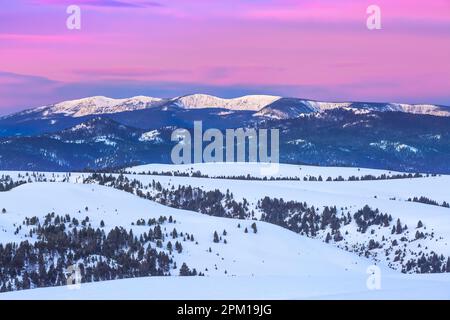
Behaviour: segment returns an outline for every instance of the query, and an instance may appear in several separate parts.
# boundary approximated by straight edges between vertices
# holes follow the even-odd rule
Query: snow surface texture
[[[131,224],[138,219],[157,218],[162,215],[173,216],[177,230],[193,234],[198,244],[183,241],[183,253],[174,257],[178,266],[184,262],[200,271],[208,270],[205,277],[151,277],[83,284],[79,290],[70,290],[64,287],[34,289],[0,294],[1,299],[266,299],[450,299],[450,274],[402,274],[383,263],[378,264],[381,269],[381,290],[369,290],[366,284],[368,278],[367,269],[374,261],[346,251],[334,244],[326,244],[320,239],[311,239],[274,225],[257,221],[258,233],[244,233],[244,227],[250,228],[251,221],[214,217],[194,212],[170,208],[106,186],[79,184],[82,174],[72,173],[69,179],[71,183],[51,182],[26,184],[0,194],[0,203],[8,212],[0,215],[0,243],[23,241],[27,230],[14,234],[16,227],[26,217],[36,216],[42,217],[51,212],[85,218],[84,208],[89,206],[90,221],[95,228],[103,219],[106,231],[119,225],[138,235],[148,228]],[[245,197],[251,204],[266,196],[302,201],[321,207],[327,205],[346,206],[351,210],[356,210],[367,204],[398,217],[413,228],[418,219],[444,239],[427,243],[440,253],[450,254],[447,243],[450,238],[450,209],[405,201],[410,197],[423,195],[438,201],[449,201],[450,176],[394,180],[329,182],[289,181],[245,181],[169,176],[129,175],[129,177],[147,183],[153,179],[165,186],[192,185],[208,190],[230,190],[237,199]],[[250,174],[256,176],[260,170],[256,164],[197,164],[185,166],[151,165],[131,168],[132,171],[200,171],[211,176]],[[326,168],[302,166],[281,165],[279,176],[321,175],[327,177],[390,173],[385,171],[353,168]],[[213,233],[216,229],[220,234],[225,228],[227,244],[213,242]],[[60,173],[46,173],[48,180],[67,181],[67,176]],[[349,241],[359,242],[361,235],[350,229]],[[19,172],[1,172],[16,177]]]

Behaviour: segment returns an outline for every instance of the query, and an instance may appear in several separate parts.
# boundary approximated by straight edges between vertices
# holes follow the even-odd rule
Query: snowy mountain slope
[[[393,218],[387,226],[371,226],[365,233],[353,222],[347,225],[341,225],[340,232],[343,236],[343,241],[337,241],[336,245],[344,249],[370,255],[376,260],[387,264],[396,269],[404,269],[408,261],[424,254],[441,254],[445,257],[450,257],[450,209],[440,205],[450,202],[450,194],[447,187],[450,183],[450,176],[443,176],[388,180],[364,181],[270,181],[227,180],[176,176],[131,175],[130,178],[139,180],[145,185],[154,179],[158,181],[166,188],[180,185],[196,187],[206,190],[220,190],[225,193],[229,190],[239,202],[245,199],[249,202],[249,212],[253,210],[258,219],[263,213],[258,206],[259,201],[265,197],[294,201],[318,208],[326,206],[336,206],[338,215],[348,215],[353,216],[367,205],[373,210],[378,209],[381,214],[387,214]],[[435,200],[439,205],[407,201],[415,197],[424,197]],[[400,232],[393,233],[392,229],[399,218],[404,229]],[[399,254],[395,247],[401,242],[406,250],[399,261]],[[366,249],[371,240],[382,245],[379,249]],[[313,236],[324,240],[330,230],[326,229]],[[225,172],[232,177],[233,172],[222,170],[221,165],[216,164],[216,175]],[[345,174],[345,168],[325,168],[329,170],[336,170],[334,176]],[[288,219],[297,219],[293,216],[288,215]],[[425,227],[418,227],[420,223]],[[237,171],[243,172],[243,168]],[[424,233],[424,237],[419,236]]]
[[[170,190],[179,190],[181,185],[185,188],[198,188],[203,192],[219,190],[223,196],[230,191],[238,203],[249,203],[243,207],[245,218],[263,219],[278,224],[302,234],[305,233],[295,221],[301,218],[301,211],[279,212],[284,215],[284,223],[280,222],[267,215],[267,201],[265,208],[261,206],[261,200],[267,197],[273,201],[280,199],[316,208],[319,220],[323,207],[336,208],[336,217],[340,219],[339,234],[330,242],[342,249],[371,257],[375,261],[381,262],[397,270],[407,272],[428,272],[426,268],[411,270],[411,265],[419,263],[418,259],[424,254],[429,258],[436,254],[441,255],[444,265],[440,265],[439,270],[445,269],[446,257],[450,257],[450,221],[449,208],[442,205],[450,202],[447,187],[449,183],[449,176],[423,176],[419,178],[404,178],[392,180],[357,181],[273,181],[245,180],[202,178],[164,175],[169,171],[177,171],[181,166],[159,166],[163,175],[133,174],[123,175],[130,180],[122,185],[114,185],[119,174],[113,174],[110,186],[130,189],[129,181],[133,185],[132,192],[166,204],[177,196]],[[300,167],[306,173],[329,174],[334,177],[349,175],[352,169],[356,175],[363,176],[371,169],[327,168],[321,173],[319,167],[313,167],[281,165],[281,172],[299,172]],[[196,164],[195,168],[203,172],[202,165],[211,176],[226,175],[233,178],[237,173],[244,174],[246,169],[244,164],[238,164],[236,172],[222,164]],[[367,207],[374,214],[386,215],[391,220],[380,223],[375,216],[373,224],[370,220],[366,231],[361,231],[362,225],[356,220],[356,214]],[[306,229],[306,234],[316,239],[328,242],[329,233],[335,234],[335,230],[328,227],[318,228],[312,235]],[[95,179],[84,180],[91,175],[71,173],[70,181],[77,183],[101,183]],[[435,201],[436,205],[407,200],[422,197]],[[181,208],[186,207],[176,202],[169,205]],[[255,169],[255,165],[250,165],[247,172],[252,173]],[[205,212],[194,206],[190,210]],[[66,177],[56,177],[57,182]],[[161,186],[155,189],[155,181]],[[50,180],[54,175],[47,175]]]
[[[325,112],[324,111],[336,109],[342,109],[351,110],[358,113],[374,111],[379,112],[402,112],[415,114],[441,116],[450,116],[450,111],[448,108],[440,106],[427,104],[414,104],[359,102],[327,102],[293,98],[282,98],[266,106],[253,115],[256,117],[260,117],[274,119],[291,119],[296,118],[304,114]]]
[[[282,98],[266,106],[258,112],[253,115],[256,117],[260,117],[274,119],[290,119],[299,117],[303,114],[316,113],[322,112],[328,110],[340,108],[350,108],[353,103],[342,102],[344,103],[324,102],[295,98]]]
[[[252,111],[257,111],[269,104],[282,98],[278,96],[260,95],[251,95],[230,99],[226,99],[204,94],[194,94],[173,99],[172,103],[180,107],[188,109],[207,108],[222,108],[231,110]]]
[[[47,117],[60,114],[75,117],[79,117],[96,114],[106,114],[138,110],[163,104],[165,100],[160,98],[156,98],[143,96],[139,96],[123,99],[116,99],[100,96],[95,96],[86,98],[62,102],[46,107],[41,107],[35,111],[41,111],[43,117]]]
[[[96,96],[62,102],[46,106],[30,109],[0,118],[4,120],[17,118],[22,120],[37,116],[47,119],[58,116],[81,117],[90,115],[109,114],[141,110],[153,107],[166,107],[161,110],[166,110],[169,105],[185,109],[194,109],[217,108],[226,109],[234,111],[253,111],[256,118],[287,119],[295,118],[303,114],[322,112],[328,110],[343,108],[356,111],[377,111],[382,112],[393,111],[427,115],[444,116],[450,116],[450,110],[446,107],[429,104],[376,103],[372,102],[329,102],[295,98],[290,98],[268,95],[249,95],[235,98],[227,99],[205,94],[194,94],[173,98],[159,98],[142,96],[120,99],[115,99],[102,96]]]
[[[45,119],[57,116],[83,117],[89,115],[109,114],[130,111],[134,111],[161,105],[167,101],[165,99],[142,96],[137,96],[129,98],[117,99],[101,96],[94,96],[73,100],[65,101],[50,105],[30,109],[6,116],[0,118],[7,119],[13,117],[22,117],[39,116]]]
[[[0,215],[1,229],[6,230],[0,233],[0,242],[25,240],[25,229],[15,235],[11,234],[14,227],[26,217],[43,217],[50,212],[69,214],[81,219],[89,215],[91,225],[99,226],[102,219],[105,223],[105,231],[118,226],[132,229],[136,235],[148,230],[146,227],[131,225],[139,219],[157,218],[162,215],[171,216],[177,221],[174,225],[179,232],[187,232],[194,235],[198,244],[183,241],[184,250],[179,265],[184,261],[202,271],[208,267],[207,275],[223,275],[226,269],[228,275],[294,275],[302,272],[313,274],[329,272],[344,273],[349,270],[365,272],[364,265],[370,262],[347,253],[343,253],[330,246],[325,246],[323,254],[319,254],[315,248],[323,246],[320,242],[299,236],[285,229],[263,222],[257,222],[258,234],[251,232],[245,234],[243,229],[250,226],[250,222],[200,215],[194,212],[170,208],[108,187],[67,183],[31,183],[0,194],[0,201],[8,212]],[[227,244],[212,242],[214,230],[220,231],[227,230]],[[311,261],[317,260],[318,266],[313,268],[303,263],[304,259]],[[328,262],[327,256],[334,255],[335,251],[340,253]],[[277,261],[284,261],[283,266],[279,266]],[[212,253],[208,252],[209,246],[213,249]],[[18,199],[28,199],[28,201],[18,201]],[[216,263],[219,269],[213,268]],[[242,227],[238,228],[239,223]]]
[[[170,156],[174,143],[171,139],[171,133],[177,128],[186,128],[192,132],[194,122],[203,119],[203,129],[216,128],[225,133],[225,129],[240,128],[280,129],[280,162],[286,163],[334,166],[367,167],[411,172],[450,173],[450,145],[446,142],[450,137],[450,117],[436,117],[397,112],[357,113],[342,109],[337,109],[286,120],[260,119],[252,116],[253,111],[232,111],[227,115],[219,115],[225,109],[185,109],[173,106],[162,112],[163,106],[140,110],[104,115],[94,115],[78,118],[62,116],[53,119],[39,120],[19,120],[20,124],[13,119],[6,125],[4,119],[0,121],[0,169],[9,170],[22,170],[75,171],[87,168],[96,169],[114,168],[147,163],[171,163]],[[108,131],[112,135],[121,135],[123,139],[115,140],[115,146],[107,149],[93,148],[89,141],[104,140],[103,131]],[[81,136],[84,130],[92,139],[77,139],[55,140],[72,131]],[[158,140],[136,139],[134,136],[155,130],[159,131]],[[48,152],[55,156],[53,162],[47,156]],[[118,155],[114,158],[108,157],[112,152]],[[93,121],[100,118],[104,121]]]
[[[211,179],[155,176],[134,176],[132,177],[144,182],[148,182],[155,179],[166,185],[186,185],[197,186],[207,190],[222,189],[229,189],[238,198],[245,198],[253,203],[267,195],[288,200],[305,201],[309,204],[319,207],[327,205],[335,205],[339,207],[347,207],[351,210],[361,209],[366,204],[383,212],[391,213],[395,218],[399,218],[408,225],[414,227],[420,219],[449,240],[445,246],[445,253],[450,254],[450,209],[406,201],[410,197],[425,195],[438,200],[448,201],[449,196],[445,188],[450,182],[448,177],[429,181],[404,179],[407,181],[373,181],[351,182],[301,182],[279,181],[245,181],[227,180],[225,185],[223,181]],[[424,185],[430,188],[422,191]],[[427,213],[424,217],[424,209]]]
[[[364,168],[340,167],[325,167],[301,165],[279,164],[279,169],[271,174],[263,174],[263,170],[269,168],[267,164],[255,163],[196,163],[192,164],[173,165],[161,164],[151,164],[126,168],[125,172],[137,174],[141,173],[156,172],[202,173],[211,178],[218,177],[248,176],[257,178],[270,177],[287,178],[292,177],[299,178],[300,181],[247,181],[227,179],[226,184],[230,183],[231,185],[243,183],[251,184],[255,183],[259,186],[274,186],[278,188],[285,187],[289,189],[300,189],[321,192],[341,194],[347,196],[360,196],[370,198],[387,199],[394,198],[399,201],[405,201],[410,197],[422,195],[442,202],[450,200],[450,193],[446,188],[450,183],[450,175],[426,176],[420,178],[367,181],[326,181],[326,177],[336,178],[340,176],[347,180],[350,176],[360,177],[371,175],[377,177],[384,175],[389,176],[401,174],[401,172]],[[181,181],[186,180],[205,187],[215,188],[224,182],[215,179],[189,178],[176,176],[162,177],[157,179],[164,179]],[[302,181],[304,177],[314,177],[322,176],[324,181]],[[135,179],[146,179],[145,176],[135,175]],[[259,192],[253,190],[260,195],[266,194],[266,190]]]
[[[183,262],[202,271],[207,268],[206,277],[159,277],[119,280],[81,285],[81,290],[69,290],[63,287],[27,290],[0,294],[1,299],[98,299],[185,299],[189,298],[210,299],[230,298],[239,299],[251,298],[270,299],[329,298],[382,298],[386,299],[409,298],[427,298],[448,299],[450,292],[448,288],[449,279],[448,274],[434,275],[402,275],[381,266],[382,291],[370,291],[366,285],[368,275],[366,271],[371,262],[322,242],[304,237],[277,226],[257,221],[258,233],[244,233],[243,226],[250,225],[249,221],[213,217],[183,210],[166,207],[111,188],[93,185],[80,185],[68,183],[35,183],[24,185],[7,192],[0,193],[0,202],[8,211],[0,216],[0,242],[25,240],[26,229],[14,235],[12,230],[27,216],[43,217],[49,212],[59,212],[81,218],[87,215],[93,227],[98,227],[103,219],[106,230],[119,226],[132,229],[135,235],[139,235],[148,228],[131,224],[138,219],[172,215],[176,223],[166,227],[176,227],[178,231],[192,233],[198,243],[183,242],[183,253],[175,256],[178,266]],[[213,242],[213,230],[227,230],[227,244]],[[241,224],[243,228],[237,228],[237,224]],[[207,252],[210,246],[213,252]],[[149,286],[157,290],[148,290]]]
[[[0,215],[1,230],[0,237],[1,242],[26,240],[26,230],[22,230],[16,235],[12,235],[12,229],[26,217],[36,216],[42,218],[49,212],[59,212],[81,218],[89,216],[91,224],[98,227],[102,219],[105,223],[105,229],[111,229],[117,226],[132,228],[136,236],[145,231],[145,227],[131,225],[140,218],[157,218],[161,215],[171,215],[176,222],[175,226],[179,231],[192,233],[198,243],[183,242],[184,250],[178,264],[185,262],[201,271],[208,267],[207,275],[223,275],[226,269],[229,276],[240,275],[255,276],[278,275],[295,275],[299,273],[314,275],[329,273],[343,274],[365,271],[364,267],[369,261],[336,250],[330,246],[325,246],[322,253],[317,252],[322,243],[302,237],[276,226],[258,222],[258,234],[244,233],[243,228],[236,228],[239,223],[244,226],[250,222],[221,218],[211,217],[191,212],[166,207],[111,188],[92,185],[78,185],[67,183],[35,183],[21,186],[0,195],[0,201],[8,212]],[[214,230],[227,230],[227,243],[213,243],[212,238]],[[26,202],[17,200],[25,198],[30,200]],[[329,256],[333,256],[332,261],[327,261]],[[283,266],[279,265],[278,261],[283,261]],[[213,252],[207,252],[210,246]],[[318,264],[312,268],[310,264]]]

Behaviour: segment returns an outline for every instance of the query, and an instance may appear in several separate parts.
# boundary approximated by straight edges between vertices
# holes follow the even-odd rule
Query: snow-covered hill
[[[445,257],[450,257],[450,210],[448,206],[450,198],[447,188],[450,183],[450,176],[424,176],[416,178],[406,178],[388,179],[399,173],[379,170],[351,168],[295,166],[281,165],[278,173],[273,176],[286,180],[282,181],[273,181],[251,180],[261,178],[261,165],[237,164],[195,164],[187,166],[175,166],[169,171],[169,166],[153,165],[127,170],[127,172],[146,173],[128,176],[140,181],[145,185],[156,179],[165,188],[184,186],[196,187],[207,191],[220,190],[224,193],[232,192],[236,201],[247,201],[249,205],[248,212],[253,212],[258,219],[265,213],[257,204],[265,197],[306,204],[322,210],[325,206],[336,206],[339,216],[354,215],[366,206],[392,217],[391,222],[380,226],[375,224],[363,232],[354,221],[345,226],[341,224],[341,233],[343,238],[335,242],[338,247],[367,255],[398,270],[407,270],[410,258],[414,260],[424,254],[441,254]],[[293,229],[297,229],[295,221],[303,216],[294,211],[286,214],[285,220]],[[368,175],[373,178],[382,177],[383,179],[367,181],[333,181],[338,177],[347,180]],[[326,228],[317,232],[313,237],[325,240],[331,231]],[[391,231],[397,220],[407,228],[396,234]],[[421,197],[434,200],[435,205],[410,200]],[[167,173],[167,171],[178,172],[174,176],[161,175],[147,175],[153,172]],[[366,249],[371,241],[375,244],[380,244],[379,248]],[[223,180],[227,176],[241,179]],[[192,178],[203,175],[209,178]],[[192,176],[182,177],[183,172]],[[316,181],[319,176],[323,177],[321,181]],[[421,223],[424,227],[418,227]]]
[[[92,298],[121,299],[208,298],[262,299],[341,298],[376,299],[450,299],[448,264],[450,253],[450,209],[442,204],[449,203],[450,176],[419,176],[407,179],[402,173],[368,169],[282,165],[272,177],[286,180],[280,181],[261,180],[261,164],[217,164],[167,165],[150,165],[128,168],[124,174],[119,174],[0,172],[0,190],[10,190],[0,193],[0,244],[38,241],[34,219],[46,224],[58,215],[67,217],[65,228],[69,230],[82,221],[85,228],[98,228],[107,235],[118,227],[131,230],[136,239],[146,237],[152,219],[159,221],[164,235],[160,244],[150,241],[151,246],[163,254],[168,254],[177,268],[168,270],[171,276],[109,281],[82,285],[80,290],[69,290],[63,287],[27,290],[0,294],[3,299],[38,298],[88,299]],[[381,290],[369,290],[366,284],[368,267],[375,263],[381,268]],[[190,278],[178,277],[180,266],[184,263],[206,276]],[[181,242],[182,250],[169,251],[169,242]],[[245,220],[231,218],[237,209]],[[336,214],[328,217],[334,221],[330,223],[323,218],[332,212],[335,207]],[[378,180],[348,181],[369,176]],[[216,217],[218,206],[224,206],[224,213]],[[114,266],[119,262],[107,258],[108,263]],[[310,178],[319,176],[332,178],[319,180]],[[308,231],[313,225],[318,225],[312,233]],[[159,290],[145,290],[148,285]],[[196,201],[186,203],[193,195]],[[338,176],[344,180],[333,181]],[[170,217],[169,222],[160,217]]]
[[[183,252],[173,256],[179,266],[183,262],[205,273],[206,277],[156,277],[109,281],[82,285],[79,290],[69,290],[65,287],[34,289],[0,294],[1,299],[219,299],[294,299],[315,298],[325,299],[344,298],[373,299],[424,298],[445,299],[449,297],[449,274],[431,275],[402,275],[381,265],[381,290],[369,290],[366,284],[369,276],[367,269],[373,262],[319,241],[302,236],[277,226],[262,222],[257,222],[258,231],[245,233],[243,228],[251,226],[249,221],[212,217],[192,212],[166,207],[121,191],[102,186],[47,182],[28,184],[0,194],[0,202],[6,209],[6,213],[0,215],[0,242],[31,240],[27,235],[27,228],[23,227],[16,235],[14,231],[25,217],[37,216],[41,219],[50,212],[68,214],[79,219],[89,216],[89,223],[95,228],[99,227],[107,231],[117,226],[131,229],[137,237],[149,229],[143,226],[133,224],[138,219],[157,218],[162,215],[174,217],[174,224],[164,224],[164,232],[170,232],[174,227],[180,232],[194,234],[196,242],[182,240]],[[226,230],[227,234],[216,244],[213,240],[214,230]],[[104,220],[104,227],[99,226]]]
[[[315,299],[326,300],[340,299],[363,300],[409,299],[414,300],[450,300],[450,278],[448,274],[438,274],[422,276],[418,275],[407,275],[395,274],[388,271],[382,273],[382,285],[381,290],[368,290],[366,284],[368,274],[363,272],[347,276],[340,274],[324,274],[320,275],[300,274],[296,276],[246,276],[228,277],[224,276],[210,277],[151,277],[97,282],[82,285],[79,290],[69,290],[65,287],[42,288],[24,291],[11,292],[0,294],[0,298],[6,300],[22,299],[39,300],[55,299],[60,300],[122,300],[126,299],[139,300],[263,300],[276,300],[280,299],[291,300]],[[316,265],[305,262],[312,267]]]
[[[402,173],[401,172],[365,168],[345,167],[332,167],[301,165],[279,164],[275,170],[264,170],[270,168],[270,164],[256,163],[236,163],[199,163],[175,165],[159,164],[151,164],[136,166],[124,169],[126,172],[135,173],[161,172],[184,173],[188,174],[199,173],[206,175],[212,178],[217,177],[249,176],[260,179],[265,178],[296,178],[301,180],[305,178],[322,176],[325,179],[329,177],[336,178],[340,176],[346,179],[352,176],[360,177],[367,175],[377,176],[385,175],[390,176]]]

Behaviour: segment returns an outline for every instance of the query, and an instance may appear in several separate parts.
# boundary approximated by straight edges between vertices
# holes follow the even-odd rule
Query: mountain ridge
[[[227,124],[225,119],[214,118],[210,121],[206,121],[204,129],[213,122],[218,125],[227,125],[216,128],[228,129],[233,123],[238,127],[255,127],[263,129],[280,129],[280,162],[285,163],[327,166],[342,166],[365,167],[409,172],[450,173],[450,148],[447,142],[450,135],[450,117],[436,117],[397,112],[366,112],[356,113],[350,110],[332,109],[319,114],[313,113],[298,118],[285,120],[273,119],[256,123],[249,120],[234,118]],[[137,127],[123,122],[124,117],[116,119],[106,116],[91,118],[77,118],[85,120],[58,131],[32,135],[21,135],[0,137],[0,168],[7,170],[47,170],[54,171],[115,168],[132,164],[155,163],[171,163],[170,154],[175,142],[170,140],[174,128],[186,128],[193,131],[191,119],[185,119],[177,123],[162,121],[147,127]],[[183,114],[171,114],[177,119]],[[205,112],[196,116],[206,116]]]
[[[450,116],[450,107],[433,104],[414,104],[383,102],[332,102],[292,97],[285,97],[270,95],[249,95],[232,98],[221,98],[216,96],[204,94],[193,94],[170,98],[161,98],[145,96],[136,96],[128,98],[116,99],[103,96],[95,96],[72,100],[63,101],[58,103],[29,109],[1,117],[0,120],[9,119],[16,117],[23,118],[34,115],[44,118],[50,118],[56,116],[80,117],[92,115],[112,114],[161,107],[165,108],[172,107],[189,110],[214,108],[232,111],[252,111],[255,117],[282,119],[297,117],[302,114],[322,112],[326,110],[339,108],[359,110],[390,112],[401,112],[439,116]]]

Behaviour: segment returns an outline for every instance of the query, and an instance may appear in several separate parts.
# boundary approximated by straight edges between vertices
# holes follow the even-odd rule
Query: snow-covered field
[[[400,240],[400,235],[391,235],[390,228],[382,229],[373,226],[374,233],[358,233],[354,225],[345,226],[345,242],[324,244],[322,236],[312,239],[263,221],[256,221],[258,231],[254,234],[250,226],[253,221],[214,217],[195,212],[171,208],[110,187],[80,183],[87,173],[71,173],[69,182],[38,182],[25,184],[6,192],[0,192],[0,209],[5,208],[7,213],[0,213],[0,243],[30,241],[25,228],[16,233],[17,226],[27,217],[36,216],[43,218],[47,213],[67,214],[82,219],[88,215],[93,226],[98,227],[103,219],[105,232],[120,225],[138,235],[146,231],[148,227],[133,225],[136,220],[172,216],[177,223],[162,226],[170,232],[174,226],[178,231],[195,235],[195,241],[182,242],[184,252],[172,256],[179,267],[184,261],[190,267],[205,273],[205,277],[149,277],[82,284],[80,290],[70,290],[66,287],[32,289],[0,294],[0,299],[192,299],[406,299],[450,299],[450,274],[403,274],[389,267],[381,249],[376,257],[365,258],[344,250],[344,243],[349,245],[383,237]],[[433,251],[450,257],[450,208],[406,201],[411,197],[425,196],[439,202],[450,201],[450,176],[443,176],[393,180],[324,182],[296,181],[256,181],[152,175],[128,174],[128,178],[141,180],[145,191],[152,191],[146,186],[156,179],[164,187],[187,185],[207,190],[231,190],[236,200],[247,198],[251,209],[256,209],[256,202],[266,196],[304,202],[317,207],[335,206],[353,214],[367,204],[407,224],[413,237],[417,221],[422,221],[427,231],[435,233],[433,238],[407,241],[408,247],[416,251],[419,243],[424,252]],[[217,176],[259,175],[260,169],[257,165],[198,164],[185,166],[151,165],[129,168],[130,172],[165,171],[191,172],[199,170],[210,177]],[[278,175],[287,177],[308,175],[328,177],[391,174],[387,171],[352,168],[329,168],[281,165]],[[366,283],[369,276],[366,269],[375,263],[381,268],[381,290],[370,290]],[[49,179],[60,181],[68,177],[63,174],[44,173]],[[212,240],[216,230],[223,239],[217,243]],[[17,178],[18,172],[0,172]],[[221,235],[226,229],[226,236]]]
[[[249,175],[256,178],[268,178],[272,177],[277,178],[288,178],[290,177],[304,179],[302,178],[312,176],[317,177],[321,175],[324,179],[329,177],[336,178],[340,176],[346,179],[351,176],[359,176],[368,175],[379,176],[383,174],[390,175],[400,173],[395,171],[362,168],[344,167],[330,167],[308,166],[281,164],[274,170],[268,170],[271,168],[269,164],[253,163],[203,163],[201,164],[195,163],[193,164],[169,165],[165,164],[152,164],[137,166],[125,169],[125,171],[136,173],[159,172],[175,172],[192,174],[198,171],[210,177],[235,176],[245,176]]]
[[[415,299],[445,300],[450,299],[450,277],[446,274],[420,276],[400,275],[387,272],[382,274],[381,290],[368,290],[366,286],[367,274],[363,273],[354,273],[350,275],[332,275],[324,274],[316,276],[306,275],[289,276],[279,275],[275,276],[201,277],[152,277],[107,281],[83,284],[80,289],[70,290],[66,287],[42,288],[1,294],[0,299],[33,299],[38,300],[53,299],[68,300],[107,299],[120,300],[125,299],[140,300],[144,299],[155,300],[241,300],[314,299],[328,300],[345,299],[359,300],[400,299]]]

